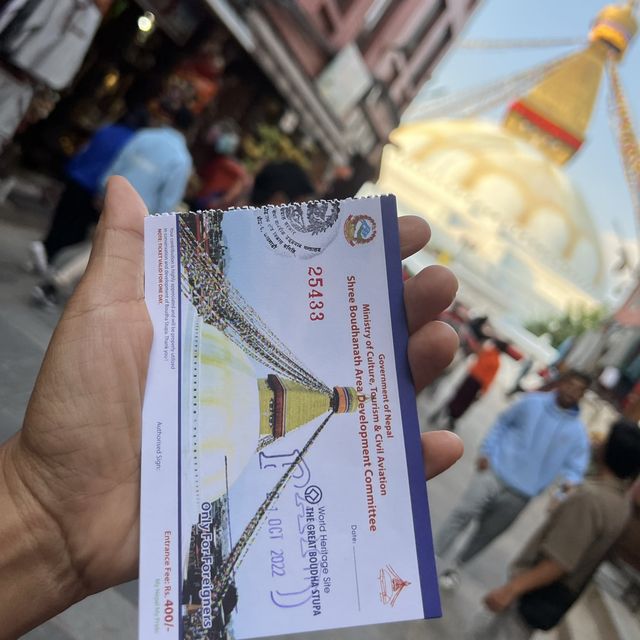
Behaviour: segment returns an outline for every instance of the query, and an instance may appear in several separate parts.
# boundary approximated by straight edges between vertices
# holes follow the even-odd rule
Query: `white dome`
[[[401,202],[414,212],[424,212],[428,219],[431,211],[439,210],[431,204],[436,200],[448,211],[450,221],[454,212],[464,212],[468,221],[482,214],[483,222],[474,233],[481,242],[482,234],[497,233],[517,239],[521,250],[553,273],[553,277],[563,277],[590,296],[601,297],[606,285],[603,251],[596,227],[584,202],[563,171],[534,147],[510,134],[497,124],[474,120],[436,120],[402,125],[391,134],[391,143],[384,150],[379,186],[380,190],[395,192]]]

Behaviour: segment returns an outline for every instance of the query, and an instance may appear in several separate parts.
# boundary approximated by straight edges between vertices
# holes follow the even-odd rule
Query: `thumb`
[[[137,300],[144,298],[144,219],[147,214],[147,209],[141,198],[127,180],[119,176],[113,176],[108,180],[103,210],[95,233],[91,255],[85,274],[77,289],[78,298],[83,299],[88,298],[92,305]]]

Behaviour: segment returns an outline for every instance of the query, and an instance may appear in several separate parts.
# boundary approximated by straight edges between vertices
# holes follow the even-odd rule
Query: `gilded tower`
[[[596,19],[590,33],[590,43],[585,49],[569,57],[546,75],[529,93],[512,104],[506,117],[504,125],[507,130],[537,147],[553,161],[561,165],[569,161],[584,143],[606,64],[617,64],[623,57],[638,28],[632,3],[623,6],[613,5],[605,7]]]
[[[350,413],[355,411],[358,401],[356,390],[351,387],[334,387],[330,394],[312,389],[276,374],[269,374],[267,378],[259,379],[258,384],[260,403],[260,435],[262,447],[272,441],[330,411],[334,413]]]

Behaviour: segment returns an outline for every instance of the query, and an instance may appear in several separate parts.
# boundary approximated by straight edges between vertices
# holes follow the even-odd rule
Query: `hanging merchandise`
[[[8,25],[12,24],[18,25],[24,22],[30,13],[33,6],[37,5],[40,0],[11,0],[0,12],[0,49],[7,35],[9,30],[7,29]]]
[[[0,19],[0,52],[6,61],[28,74],[34,79],[56,90],[64,89],[72,81],[82,62],[101,20],[101,12],[92,0],[58,0],[54,3],[46,0],[16,0],[5,9]]]
[[[0,103],[3,106],[0,110],[0,152],[9,141],[10,141],[28,109],[35,90],[30,83],[22,81],[18,79],[0,67]]]

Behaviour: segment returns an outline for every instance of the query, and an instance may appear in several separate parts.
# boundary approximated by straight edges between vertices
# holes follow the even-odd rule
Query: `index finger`
[[[434,431],[421,434],[422,446],[426,479],[430,479],[446,470],[454,464],[463,454],[464,450],[464,446],[461,439],[455,434],[449,431]]]
[[[427,222],[422,217],[410,215],[412,216],[404,216],[400,217],[398,222],[399,226],[400,246],[402,259],[409,257],[423,248],[427,243],[431,236],[431,231]]]

